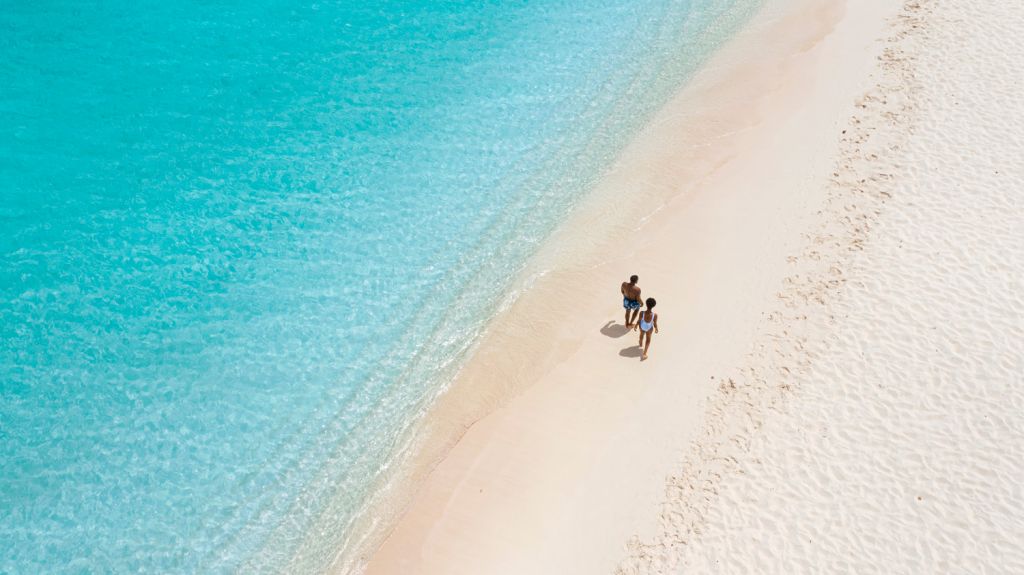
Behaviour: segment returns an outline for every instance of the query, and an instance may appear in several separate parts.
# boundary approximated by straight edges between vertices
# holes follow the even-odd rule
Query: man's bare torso
[[[639,301],[641,291],[638,285],[631,284],[628,282],[622,282],[621,293],[629,299],[635,301]]]

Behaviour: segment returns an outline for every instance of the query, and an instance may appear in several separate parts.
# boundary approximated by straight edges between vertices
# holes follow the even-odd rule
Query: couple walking
[[[646,360],[651,341],[652,333],[658,333],[658,315],[652,311],[657,301],[653,298],[646,298],[646,310],[641,310],[641,291],[638,285],[638,275],[632,275],[627,282],[623,282],[621,286],[621,292],[623,296],[623,306],[625,310],[625,327],[635,330],[639,329],[640,333],[638,346],[643,348],[641,360]]]

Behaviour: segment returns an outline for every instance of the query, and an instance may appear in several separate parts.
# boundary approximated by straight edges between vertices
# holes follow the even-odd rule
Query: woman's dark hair
[[[653,298],[647,298],[646,300],[646,304],[648,309],[652,309],[656,304],[656,300]]]

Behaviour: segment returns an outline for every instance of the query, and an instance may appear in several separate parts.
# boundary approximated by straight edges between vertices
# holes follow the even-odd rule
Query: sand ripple
[[[789,259],[794,270],[779,293],[779,307],[767,313],[747,366],[717,379],[720,392],[710,400],[704,435],[666,486],[661,534],[649,541],[631,540],[620,573],[707,572],[1024,573],[1024,414],[1024,122],[1020,91],[1024,84],[1024,44],[1016,39],[1024,24],[1024,10],[1017,3],[907,1],[879,58],[875,87],[858,100],[848,126],[839,136],[842,150],[818,233],[808,236],[806,251]]]

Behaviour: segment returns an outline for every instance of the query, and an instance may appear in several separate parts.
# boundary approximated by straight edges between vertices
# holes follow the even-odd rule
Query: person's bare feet
[[[644,353],[641,358],[641,361],[647,360],[648,359],[648,355],[645,353]]]

